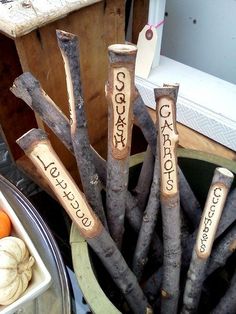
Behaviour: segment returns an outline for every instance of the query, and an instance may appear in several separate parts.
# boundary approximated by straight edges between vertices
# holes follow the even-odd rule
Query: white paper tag
[[[148,78],[152,65],[155,53],[156,46],[157,40],[157,30],[155,26],[153,26],[145,25],[141,32],[139,34],[137,45],[138,50],[137,52],[135,70],[135,75],[136,75],[143,78]]]

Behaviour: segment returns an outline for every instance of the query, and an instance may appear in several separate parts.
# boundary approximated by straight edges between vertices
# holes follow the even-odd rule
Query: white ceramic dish
[[[9,216],[11,220],[12,224],[12,231],[11,235],[16,236],[20,238],[25,242],[30,253],[35,259],[35,263],[33,267],[33,273],[32,278],[26,290],[16,301],[9,305],[5,306],[0,306],[0,314],[10,314],[15,312],[21,308],[26,302],[31,300],[35,298],[45,291],[49,287],[51,283],[51,276],[42,260],[37,251],[34,245],[20,221],[14,211],[1,191],[0,192],[0,209],[4,210]]]

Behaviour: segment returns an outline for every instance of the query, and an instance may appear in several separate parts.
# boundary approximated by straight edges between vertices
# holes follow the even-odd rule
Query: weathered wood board
[[[26,34],[37,28],[50,23],[65,16],[71,12],[100,1],[102,0],[58,0],[54,1],[50,0],[0,0],[0,31],[6,34],[11,37],[18,37]]]
[[[16,49],[13,41],[5,36],[0,34],[0,103],[0,124],[4,133],[14,159],[18,159],[22,155],[22,151],[15,142],[15,141],[22,133],[26,132],[29,128],[37,126],[35,118],[30,108],[28,108],[22,100],[18,99],[11,93],[9,89],[13,82],[16,77],[21,74],[22,71],[20,63],[18,58]]]
[[[83,3],[87,2],[86,6],[63,17],[53,21],[22,36],[11,39],[4,35],[0,36],[7,44],[3,43],[4,46],[11,45],[11,51],[5,54],[5,48],[1,50],[0,67],[7,63],[8,71],[14,72],[4,78],[4,89],[5,97],[0,96],[0,102],[4,104],[0,109],[0,123],[3,127],[9,145],[15,159],[19,159],[23,155],[15,143],[16,139],[31,128],[38,125],[43,128],[49,133],[49,137],[55,150],[59,155],[68,170],[74,178],[78,180],[78,173],[76,163],[72,155],[46,126],[38,118],[36,125],[35,117],[27,105],[20,101],[10,93],[9,89],[15,78],[23,72],[29,71],[39,80],[43,88],[64,113],[69,116],[68,100],[63,62],[57,43],[56,34],[56,28],[78,35],[80,48],[81,74],[90,140],[92,145],[105,157],[107,142],[107,104],[105,98],[104,86],[107,79],[107,47],[111,44],[124,42],[125,5],[124,1],[111,1],[100,1],[88,6],[89,1],[66,1],[72,3],[78,2]],[[3,8],[20,1],[6,1],[0,0],[0,21]],[[13,70],[17,65],[17,71]]]

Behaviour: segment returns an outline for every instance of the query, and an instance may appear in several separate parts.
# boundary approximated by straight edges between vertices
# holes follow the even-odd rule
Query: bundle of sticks
[[[69,120],[44,91],[35,77],[30,73],[24,73],[15,80],[11,89],[14,95],[24,100],[41,118],[58,137],[76,158],[83,189],[83,194],[54,151],[44,130],[40,129],[32,129],[20,137],[17,142],[34,164],[91,248],[97,255],[121,293],[125,306],[133,313],[194,313],[198,311],[199,302],[206,278],[225,263],[235,248],[236,232],[235,188],[230,190],[234,175],[225,168],[217,167],[214,173],[204,208],[202,209],[182,171],[178,165],[177,155],[178,135],[176,127],[176,105],[179,86],[175,84],[166,84],[154,90],[156,105],[156,126],[152,120],[135,85],[134,73],[137,48],[131,44],[116,44],[108,47],[108,79],[105,89],[108,106],[108,151],[106,161],[90,146],[80,75],[80,59],[78,37],[58,29],[57,34],[58,44],[64,61],[69,103],[70,115]],[[134,117],[147,142],[147,148],[136,186],[131,192],[128,187],[129,181],[129,162],[132,139],[132,129]],[[234,292],[236,272],[232,278],[230,287],[211,313],[236,313],[236,296]],[[129,250],[134,255],[127,260],[123,253],[125,229],[127,225],[132,229],[136,236],[135,248]],[[154,268],[148,279],[146,269],[151,257]],[[106,201],[102,200],[101,189],[106,191]]]

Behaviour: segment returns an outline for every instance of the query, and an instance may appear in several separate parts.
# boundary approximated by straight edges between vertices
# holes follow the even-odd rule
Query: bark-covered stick
[[[163,269],[161,265],[155,273],[153,273],[143,285],[143,290],[145,294],[148,298],[150,300],[158,300],[160,292],[162,279]],[[188,226],[185,224],[187,223],[182,210],[180,211],[181,221],[181,245],[183,241],[183,240],[187,241],[189,237]],[[185,253],[182,249],[182,255],[181,262],[183,259],[183,257]]]
[[[152,240],[157,219],[158,212],[159,208],[159,198],[160,200],[159,189],[160,168],[159,159],[159,145],[151,145],[156,147],[156,152],[154,156],[153,156],[151,147],[148,144],[148,149],[146,153],[146,161],[144,158],[143,166],[139,178],[138,184],[136,190],[140,189],[141,190],[144,185],[145,187],[151,183],[150,195],[149,196],[147,206],[144,213],[142,223],[139,234],[137,242],[133,259],[133,270],[136,275],[138,279],[141,279],[142,273],[147,260],[150,244]],[[178,85],[172,86],[175,90],[177,99]],[[142,120],[145,116],[145,114],[140,116]],[[149,132],[147,132],[147,136],[150,136]],[[158,139],[158,137],[152,137],[153,138]],[[147,118],[143,119],[147,121]],[[152,172],[152,168],[154,168]]]
[[[212,253],[210,257],[209,263],[207,268],[206,277],[210,275],[212,273],[218,268],[224,266],[228,258],[235,252],[236,248],[236,225],[234,225],[224,236],[216,245],[213,249]]]
[[[15,96],[20,98],[25,101],[28,106],[37,114],[71,152],[74,153],[71,137],[69,120],[52,100],[44,91],[40,85],[39,81],[29,72],[26,72],[15,79],[11,90]],[[138,206],[138,202],[128,191],[126,202],[126,214],[131,226],[138,232],[142,221],[142,213]],[[106,161],[90,146],[93,159],[96,169],[102,184],[106,187]]]
[[[176,152],[178,141],[178,136],[176,128],[176,87],[164,87],[160,88],[154,89],[155,98],[157,106],[156,110],[157,114],[158,137],[160,169],[160,194],[162,218],[164,255],[163,258],[163,273],[161,311],[163,313],[176,313],[178,305],[179,293],[179,286],[181,259],[181,244],[180,235],[181,233],[179,192],[178,183],[177,156]]]
[[[163,273],[163,267],[160,267],[154,274],[150,276],[143,286],[143,290],[145,294],[148,298],[149,300],[153,301],[159,298],[160,294],[161,287],[162,283]]]
[[[107,219],[111,235],[119,248],[121,248],[124,229],[125,208],[129,174],[129,160],[131,143],[133,120],[133,104],[135,96],[134,77],[134,71],[137,48],[135,45],[121,44],[116,44],[108,47],[109,66],[108,73],[108,81],[106,87],[106,95],[108,106],[108,142],[107,165],[106,200]]]
[[[200,221],[202,211],[200,205],[188,183],[180,167],[178,167],[179,177],[179,186],[180,200],[180,204],[189,218],[194,228],[194,229],[199,226],[198,225]],[[175,87],[177,90],[177,95],[179,91],[179,85],[178,83],[170,84],[166,84],[166,83],[162,85],[165,87]]]
[[[211,252],[217,229],[224,206],[226,198],[234,177],[230,171],[224,168],[216,168],[214,174],[212,182],[208,193],[206,202],[200,223],[196,243],[194,248],[190,265],[187,276],[186,284],[184,292],[182,314],[190,313],[196,313],[201,293],[202,286],[205,275],[208,260]]]
[[[127,265],[121,254],[110,236],[103,226],[101,222],[91,208],[82,192],[79,189],[52,148],[48,139],[44,131],[39,129],[32,129],[17,140],[18,144],[32,161],[48,183],[60,202],[71,218],[76,224],[81,234],[96,253],[101,259],[104,265],[117,285],[123,293],[127,301],[134,313],[146,313],[149,308],[147,301],[142,291],[137,282],[136,278]]]
[[[146,140],[149,144],[153,154],[155,157],[156,151],[156,135],[157,137],[156,129],[154,123],[149,114],[147,108],[138,92],[138,96],[135,101],[134,106],[134,114],[136,122],[142,131]],[[180,190],[180,198],[181,204],[184,210],[185,211],[194,227],[195,229],[199,224],[201,213],[201,209],[199,203],[196,198],[181,169],[178,166],[180,186],[179,192]],[[169,86],[166,83],[165,86]]]
[[[143,212],[147,204],[148,197],[150,192],[150,189],[153,177],[154,164],[155,160],[150,148],[148,144],[145,154],[143,162],[139,176],[138,181],[134,189],[133,190],[135,197],[138,201],[139,207],[142,212]]]
[[[138,279],[140,281],[143,271],[144,267],[147,262],[147,258],[154,231],[155,229],[160,202],[159,187],[159,176],[160,178],[159,169],[159,160],[156,159],[153,174],[153,181],[152,181],[150,193],[147,205],[143,217],[143,219],[138,238],[133,258],[133,271]]]
[[[156,260],[160,260],[159,267],[157,267],[157,269],[146,281],[142,283],[142,287],[145,294],[148,298],[148,300],[154,301],[155,299],[155,304],[160,302],[160,295],[162,280],[163,272],[163,268],[162,264],[163,260],[163,256],[162,254],[161,259],[156,257]],[[181,245],[183,240],[184,239],[189,236],[188,232],[188,228],[186,229],[185,221],[183,222],[184,218],[183,217],[183,211],[180,212],[181,216]],[[162,253],[163,250],[162,243],[158,243],[158,247],[161,253]],[[156,233],[154,233],[153,238],[153,242],[159,240],[160,242],[160,239],[156,237]],[[184,254],[182,250],[182,258]]]
[[[104,225],[107,230],[107,223],[103,206],[101,194],[101,184],[95,168],[91,151],[88,133],[86,117],[82,92],[82,86],[80,76],[80,59],[78,37],[70,33],[58,30],[57,31],[57,38],[59,47],[63,58],[65,70],[67,87],[69,102],[71,128],[70,129],[74,153],[76,160],[80,177],[85,195],[89,203]]]
[[[73,152],[73,147],[71,137],[69,120],[66,116],[53,101],[46,93],[41,86],[39,81],[29,72],[25,72],[19,76],[15,79],[12,86],[10,90],[15,96],[23,100],[45,123],[56,135],[69,151]]]
[[[189,185],[182,171],[179,166],[179,181],[180,201],[181,207],[183,208],[194,230],[195,229],[199,226],[199,224],[202,212],[202,209],[200,205]]]
[[[236,292],[235,294],[236,288],[236,270],[231,280],[230,285],[224,296],[222,297],[217,305],[211,312],[211,314],[235,314],[236,312]]]

